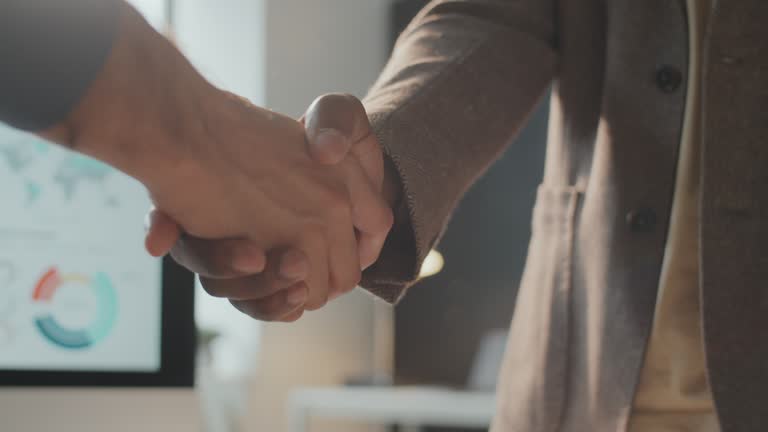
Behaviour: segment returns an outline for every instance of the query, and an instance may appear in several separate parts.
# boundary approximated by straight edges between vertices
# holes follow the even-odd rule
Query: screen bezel
[[[194,383],[196,340],[196,330],[194,320],[194,274],[181,267],[171,257],[164,257],[162,264],[161,360],[159,370],[152,372],[65,371],[0,369],[0,387],[60,387],[64,386],[79,387],[192,387]]]

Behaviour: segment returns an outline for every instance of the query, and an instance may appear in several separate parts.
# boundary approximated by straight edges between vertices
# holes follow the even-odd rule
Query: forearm
[[[80,100],[62,121],[39,133],[44,137],[103,161],[150,185],[175,165],[183,162],[184,144],[195,142],[191,136],[204,129],[204,104],[221,94],[203,79],[173,45],[159,34],[131,7],[123,3],[120,8],[116,34],[112,49],[99,73]]]
[[[375,291],[390,290],[389,299],[400,297],[402,290],[416,279],[422,260],[439,238],[452,211],[462,195],[508,145],[546,89],[554,74],[556,61],[553,2],[540,0],[502,1],[453,0],[433,3],[421,13],[402,35],[386,68],[364,101],[378,139],[395,165],[402,184],[403,204],[396,214],[395,225],[379,260],[366,274],[365,285]]]

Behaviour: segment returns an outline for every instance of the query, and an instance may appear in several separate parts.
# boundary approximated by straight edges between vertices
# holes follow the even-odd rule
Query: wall
[[[314,97],[326,92],[343,91],[362,96],[381,70],[388,55],[389,23],[389,0],[267,0],[267,72],[266,101],[268,106],[277,111],[295,115],[300,115]]]
[[[342,91],[362,96],[378,74],[388,54],[389,0],[267,0],[266,104],[269,108],[298,117],[315,97],[325,92]],[[257,374],[251,385],[252,398],[248,405],[248,414],[244,420],[244,431],[286,431],[285,400],[291,389],[303,385],[334,385],[351,376],[370,372],[373,364],[372,344],[374,304],[368,293],[358,292],[341,298],[322,310],[308,315],[293,325],[265,324],[262,328]],[[371,430],[358,424],[314,421],[310,424],[311,432]]]
[[[175,34],[178,45],[203,75],[217,85],[250,99],[257,104],[262,104],[265,99],[265,14],[266,0],[176,0],[174,23],[176,30]]]

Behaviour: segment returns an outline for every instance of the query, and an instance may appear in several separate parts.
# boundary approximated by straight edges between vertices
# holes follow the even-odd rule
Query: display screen
[[[162,261],[149,257],[143,249],[144,217],[150,203],[147,193],[140,183],[101,163],[47,143],[35,137],[0,125],[0,298],[0,370],[154,372],[160,368],[162,271]]]

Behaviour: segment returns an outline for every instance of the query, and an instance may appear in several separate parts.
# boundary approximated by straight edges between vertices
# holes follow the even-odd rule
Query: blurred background
[[[529,220],[536,187],[540,179],[546,133],[546,107],[545,103],[506,154],[466,196],[425,272],[430,273],[395,309],[359,289],[290,325],[259,323],[239,314],[224,300],[211,298],[197,287],[195,313],[199,342],[195,392],[199,405],[201,430],[213,432],[265,431],[348,432],[410,430],[441,431],[486,430],[494,408],[493,391],[530,234]],[[397,35],[427,1],[411,0],[131,0],[155,27],[169,36],[200,71],[216,85],[251,99],[255,104],[298,117],[315,97],[326,92],[348,92],[362,98],[386,61]],[[175,431],[172,425],[165,425],[164,431]]]

